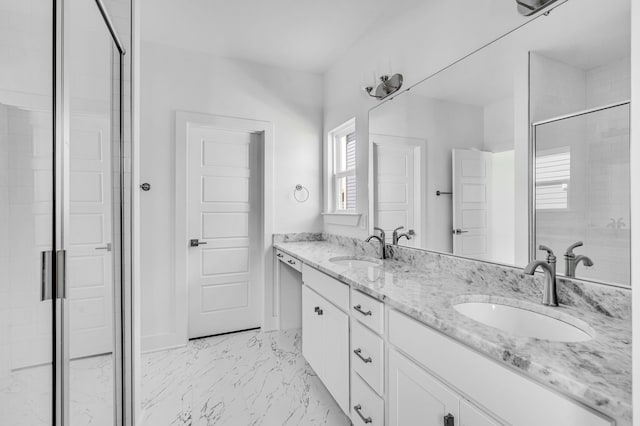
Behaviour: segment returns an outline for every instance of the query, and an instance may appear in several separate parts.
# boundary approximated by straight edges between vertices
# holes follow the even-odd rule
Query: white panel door
[[[453,249],[455,255],[470,256],[480,259],[487,259],[491,258],[490,217],[492,158],[492,153],[470,150],[454,149],[452,153],[453,169]]]
[[[416,425],[431,426],[442,426],[444,422],[444,417],[451,414],[454,418],[454,424],[458,425],[458,406],[459,400],[458,396],[418,366],[394,350],[389,350],[389,426],[412,426]]]
[[[188,137],[188,234],[190,240],[198,240],[198,246],[191,246],[190,241],[184,241],[189,247],[189,338],[193,338],[259,327],[261,311],[259,300],[259,281],[257,275],[260,263],[258,245],[260,209],[259,196],[258,149],[259,135],[246,132],[221,130],[209,127],[190,127]]]
[[[319,314],[319,311],[322,307],[322,298],[306,286],[302,286],[302,353],[304,358],[316,373],[319,376],[324,364],[322,333],[322,318]]]
[[[73,115],[70,119],[69,164],[69,231],[70,241],[67,246],[68,294],[70,301],[70,356],[74,358],[113,352],[113,292],[112,213],[111,144],[109,120],[103,116],[97,117],[78,115]]]
[[[396,137],[377,135],[371,135],[373,152],[374,200],[374,226],[382,228],[389,237],[393,230],[401,226],[405,227],[403,232],[413,229],[417,234],[410,240],[403,239],[401,244],[409,246],[419,246],[421,236],[420,207],[421,199],[420,195],[421,157],[421,147],[424,141],[410,138]]]

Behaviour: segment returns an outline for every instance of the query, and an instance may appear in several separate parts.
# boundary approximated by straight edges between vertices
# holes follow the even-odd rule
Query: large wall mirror
[[[534,258],[544,259],[548,253],[537,250],[540,243],[552,248],[558,258],[557,273],[620,286],[630,286],[630,173],[629,166],[630,32],[630,0],[612,0],[604,6],[592,0],[568,1],[507,35],[371,109],[369,116],[370,152],[370,203],[372,225],[383,229],[389,237],[399,227],[397,244],[521,267]],[[575,267],[565,268],[565,252],[576,257]]]

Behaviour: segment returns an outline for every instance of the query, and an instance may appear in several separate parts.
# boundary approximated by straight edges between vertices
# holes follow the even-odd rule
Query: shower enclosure
[[[125,52],[100,0],[0,0],[0,182],[0,423],[10,425],[122,425],[123,413],[122,261],[123,209],[122,59]]]

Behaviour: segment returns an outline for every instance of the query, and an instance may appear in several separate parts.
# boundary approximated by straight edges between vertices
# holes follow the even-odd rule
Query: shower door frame
[[[56,426],[70,426],[70,383],[69,376],[70,356],[69,347],[71,334],[69,317],[70,301],[67,297],[66,241],[65,236],[70,211],[68,203],[69,184],[69,120],[70,116],[69,99],[69,72],[65,72],[65,64],[69,63],[69,54],[65,47],[65,41],[68,36],[69,6],[65,0],[52,0],[53,12],[53,154],[54,217],[52,223],[54,239],[54,261],[52,267],[53,280],[52,321],[53,342],[52,349],[53,379],[52,424]],[[131,343],[126,341],[133,333],[125,333],[125,327],[131,327],[131,316],[125,312],[125,306],[130,306],[129,296],[125,290],[124,270],[125,254],[131,255],[131,250],[125,250],[125,245],[128,240],[125,235],[125,206],[130,208],[131,202],[125,202],[126,186],[124,163],[124,61],[125,49],[115,29],[102,0],[94,0],[112,40],[112,79],[117,69],[119,84],[116,100],[112,93],[111,111],[112,123],[117,111],[118,129],[117,138],[111,137],[109,141],[111,147],[117,149],[117,172],[118,190],[114,190],[111,207],[118,205],[119,209],[113,212],[114,221],[117,225],[114,234],[119,231],[114,244],[114,260],[113,337],[114,383],[113,406],[114,426],[130,426],[134,420],[125,414],[132,412],[133,400],[131,381],[125,377],[131,377],[132,355]],[[114,189],[112,177],[110,188]],[[114,177],[114,167],[110,167]]]

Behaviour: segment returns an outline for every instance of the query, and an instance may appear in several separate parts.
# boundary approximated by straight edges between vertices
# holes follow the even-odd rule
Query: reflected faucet
[[[542,268],[545,275],[545,284],[543,290],[543,297],[542,304],[549,306],[558,306],[557,295],[556,272],[556,257],[551,249],[543,245],[539,245],[539,250],[547,250],[547,261],[534,260],[527,265],[524,269],[524,274],[533,275],[538,268]]]
[[[581,262],[583,262],[585,266],[590,267],[594,265],[592,260],[588,257],[583,255],[575,255],[573,251],[575,248],[583,246],[583,241],[578,241],[568,247],[564,255],[565,259],[565,277],[575,277],[575,273],[577,265]]]
[[[394,245],[398,245],[401,238],[406,238],[407,240],[411,240],[414,235],[415,237],[415,231],[412,229],[408,230],[407,232],[402,234],[398,234],[398,231],[404,229],[404,227],[400,226],[393,231],[392,240],[392,244]]]
[[[368,238],[364,241],[369,242],[373,239],[377,240],[380,244],[381,246],[381,250],[380,259],[386,259],[386,249],[385,234],[384,230],[378,227],[374,227],[374,231],[379,231],[379,236],[374,234],[368,237]]]

